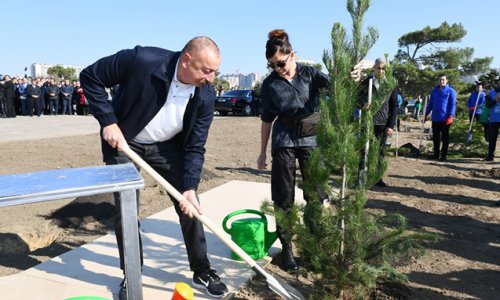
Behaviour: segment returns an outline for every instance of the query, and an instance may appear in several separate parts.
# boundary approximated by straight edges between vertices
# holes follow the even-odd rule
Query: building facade
[[[71,68],[75,70],[75,77],[79,77],[80,72],[86,67],[82,66],[77,66],[69,65],[57,64],[53,65],[51,64],[37,63],[33,63],[30,68],[30,76],[32,77],[36,77],[41,78],[48,77],[48,73],[49,68],[56,66],[60,66],[64,68]]]
[[[226,80],[229,84],[230,89],[251,89],[255,86],[257,82],[261,82],[263,80],[263,76],[259,74],[254,73],[246,74],[237,73],[235,74],[225,74],[220,76],[221,80]]]

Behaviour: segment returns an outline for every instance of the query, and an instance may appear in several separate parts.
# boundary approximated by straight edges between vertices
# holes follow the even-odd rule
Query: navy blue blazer
[[[159,48],[135,46],[135,48],[120,51],[113,55],[102,58],[93,64],[85,68],[80,74],[80,82],[93,114],[102,127],[115,123],[120,127],[127,142],[134,138],[154,117],[165,103],[170,85],[180,53]],[[213,86],[207,84],[195,89],[195,94],[189,101],[183,118],[183,131],[175,138],[181,141],[184,157],[184,188],[197,188],[200,180],[200,175],[204,161],[205,145],[208,136],[209,128],[213,119],[215,98],[216,94]],[[108,95],[104,88],[113,86],[119,84],[118,90],[112,101],[108,101]]]

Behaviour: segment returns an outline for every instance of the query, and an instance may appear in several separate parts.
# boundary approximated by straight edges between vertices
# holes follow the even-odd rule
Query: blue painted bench
[[[52,170],[29,173],[6,175],[0,176],[0,208],[9,206],[26,204],[107,193],[119,192],[121,196],[121,210],[123,226],[125,268],[127,276],[127,285],[128,299],[143,299],[139,248],[137,214],[136,190],[144,187],[144,182],[140,174],[132,163],[118,165]]]

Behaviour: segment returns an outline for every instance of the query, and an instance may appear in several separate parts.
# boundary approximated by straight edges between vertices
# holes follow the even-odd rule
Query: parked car
[[[216,97],[215,105],[215,109],[220,115],[225,116],[230,112],[234,114],[241,114],[247,116],[254,114],[253,90],[231,90],[221,95]]]
[[[406,106],[407,112],[413,114],[415,104],[416,100],[417,99],[410,99],[407,104]]]

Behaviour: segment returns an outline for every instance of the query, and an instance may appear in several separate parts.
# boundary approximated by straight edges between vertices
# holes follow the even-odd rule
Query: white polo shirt
[[[177,71],[178,63],[177,63],[173,79],[170,85],[166,102],[157,114],[133,140],[139,143],[148,144],[165,141],[170,139],[183,130],[183,118],[187,104],[190,99],[194,94],[195,90],[195,86],[191,84],[184,84],[177,79]]]

